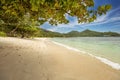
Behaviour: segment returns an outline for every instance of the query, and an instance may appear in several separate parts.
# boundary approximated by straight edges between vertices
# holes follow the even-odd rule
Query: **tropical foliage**
[[[79,23],[90,22],[94,21],[98,15],[106,14],[107,11],[111,9],[111,5],[108,5],[110,4],[100,6],[96,9],[94,9],[94,1],[92,0],[0,0],[0,30],[5,32],[10,35],[14,35],[17,31],[21,30],[27,34],[32,33],[34,34],[34,30],[35,32],[37,28],[36,26],[42,25],[43,23],[47,21],[48,22],[52,25],[56,25],[58,24],[65,23],[65,24],[69,22],[66,18],[65,15],[67,14],[71,16],[76,16],[78,19]],[[29,30],[27,33],[26,30]]]
[[[6,35],[6,33],[4,32],[0,32],[0,36],[5,37]]]

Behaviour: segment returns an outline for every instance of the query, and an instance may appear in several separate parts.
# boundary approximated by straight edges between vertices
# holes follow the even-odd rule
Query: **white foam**
[[[100,57],[96,56],[95,56],[97,59],[106,64],[110,66],[115,69],[120,70],[120,64],[113,62],[105,58]]]
[[[53,43],[64,47],[68,49],[73,50],[77,52],[78,52],[90,55],[90,56],[95,58],[108,65],[112,67],[113,69],[120,70],[120,64],[113,62],[105,58],[100,57],[96,56],[93,55],[87,52],[78,50],[78,49],[65,45],[57,42],[52,41]]]

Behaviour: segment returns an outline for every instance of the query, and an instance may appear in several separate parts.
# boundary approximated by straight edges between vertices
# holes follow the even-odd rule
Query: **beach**
[[[54,42],[47,38],[42,38],[28,39],[24,39],[8,37],[0,37],[0,80],[120,80],[120,70],[118,70],[114,69],[106,64],[103,63],[99,60],[86,54],[83,54],[78,51],[72,50],[71,48],[71,50],[62,46],[55,44]]]

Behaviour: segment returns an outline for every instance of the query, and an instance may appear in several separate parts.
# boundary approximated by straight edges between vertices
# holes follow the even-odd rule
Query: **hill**
[[[100,32],[89,30],[87,29],[81,32],[76,31],[72,31],[64,34],[56,32],[48,31],[49,30],[40,29],[40,33],[39,37],[119,37],[120,35],[119,33],[113,32]]]
[[[38,36],[39,37],[62,37],[63,35],[63,34],[56,32],[49,31],[44,29],[40,29]]]
[[[76,31],[72,31],[66,34],[67,37],[115,37],[120,36],[120,34],[115,32],[99,32],[90,30],[86,29],[88,30],[85,30],[81,32]]]

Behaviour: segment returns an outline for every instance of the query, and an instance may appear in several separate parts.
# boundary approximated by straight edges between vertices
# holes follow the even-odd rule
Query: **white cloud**
[[[98,25],[105,24],[113,22],[118,21],[120,20],[120,13],[119,16],[117,12],[116,14],[115,12],[119,10],[120,8],[115,8],[117,9],[112,10],[105,15],[100,16],[99,15],[95,21],[89,24],[83,25],[84,26]],[[115,15],[110,15],[112,14],[114,13],[114,14]]]
[[[106,15],[101,15],[103,16],[100,16],[93,22],[97,23],[105,21],[107,17]]]
[[[60,29],[70,28],[68,29],[72,28],[71,29],[76,27],[74,26],[78,26],[83,28],[91,26],[95,26],[105,24],[114,22],[114,23],[112,24],[116,25],[120,25],[120,23],[119,22],[115,22],[116,21],[119,21],[120,19],[120,14],[116,13],[117,12],[120,10],[120,8],[115,8],[117,9],[114,9],[110,11],[105,15],[99,16],[97,18],[94,22],[90,23],[82,23],[84,24],[78,23],[78,21],[76,17],[74,17],[68,16],[66,13],[65,17],[66,15],[66,19],[70,20],[70,23],[66,24],[58,24],[57,27],[53,26],[55,27],[51,27],[48,29],[46,29],[52,31],[56,31]],[[115,13],[114,14],[114,15],[111,14]]]

